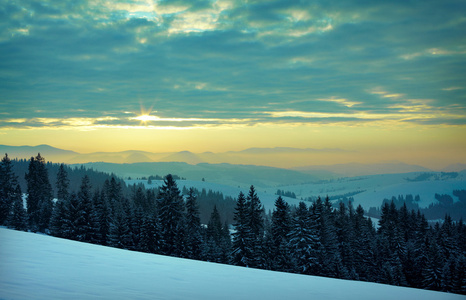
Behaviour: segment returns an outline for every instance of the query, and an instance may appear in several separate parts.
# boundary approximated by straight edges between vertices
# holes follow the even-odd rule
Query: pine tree
[[[17,179],[12,169],[12,163],[10,159],[6,153],[2,159],[0,165],[0,225],[4,225],[6,222],[11,210],[14,199],[16,197],[15,192],[16,187],[17,183]]]
[[[156,253],[157,245],[157,217],[155,213],[149,213],[144,216],[142,222],[141,231],[140,246],[139,245],[140,251],[150,253]]]
[[[253,255],[249,262],[249,267],[254,267],[263,268],[263,249],[262,245],[264,236],[264,220],[263,216],[264,212],[263,207],[257,194],[255,190],[254,186],[251,186],[246,200],[247,212],[247,225],[249,229],[251,234],[245,242],[249,244],[248,247],[252,249]]]
[[[61,164],[57,173],[56,185],[57,191],[57,201],[64,200],[68,198],[69,194],[69,189],[70,181],[68,178],[68,174],[64,166],[64,164]]]
[[[190,188],[187,195],[186,204],[186,252],[187,258],[196,259],[200,259],[201,248],[202,242],[202,231],[200,218],[199,213],[199,208],[197,202],[197,197],[193,188]]]
[[[351,271],[355,269],[353,250],[351,246],[351,242],[353,241],[353,233],[351,217],[355,216],[349,213],[352,212],[352,206],[349,206],[347,209],[344,203],[340,201],[340,206],[336,213],[335,218],[336,229],[337,236],[341,259],[343,264],[350,274],[356,273]],[[358,279],[356,278],[350,278],[353,279]]]
[[[65,214],[66,214],[63,218],[64,221],[62,233],[64,238],[75,240],[78,240],[78,230],[76,226],[76,221],[80,216],[80,203],[77,194],[74,192],[70,194],[67,203],[66,201]]]
[[[237,204],[235,210],[234,217],[234,221],[233,225],[234,229],[232,245],[232,264],[239,266],[250,266],[250,262],[253,258],[254,253],[249,242],[252,234],[249,226],[248,215],[248,209],[245,196],[242,192],[240,192],[237,199]]]
[[[143,190],[141,186],[137,187],[134,187],[132,199],[135,206],[138,207],[142,208],[145,211],[149,211],[151,208],[150,209],[149,204],[147,201],[146,195]]]
[[[271,234],[272,242],[270,253],[272,257],[273,264],[272,269],[276,270],[285,271],[291,271],[292,267],[290,263],[290,256],[289,251],[287,245],[288,235],[290,231],[291,225],[291,218],[289,205],[285,202],[280,195],[275,202],[275,209],[272,214]]]
[[[108,237],[108,245],[114,247],[124,249],[130,249],[132,245],[130,226],[128,222],[128,218],[127,213],[122,202],[127,200],[123,198],[120,202],[116,202],[114,209],[112,213],[110,221],[110,225]]]
[[[220,215],[215,204],[212,212],[207,226],[206,235],[207,244],[208,248],[208,252],[206,253],[207,257],[206,257],[208,261],[217,262],[222,262],[223,250],[224,237],[224,233],[220,216]]]
[[[20,185],[16,185],[16,189],[14,194],[12,211],[7,222],[8,223],[8,227],[18,230],[26,231],[27,229],[27,216],[25,208],[24,208],[22,196]]]
[[[358,274],[359,280],[366,281],[372,281],[374,270],[376,266],[375,261],[376,261],[375,252],[375,241],[374,229],[371,220],[364,217],[364,210],[360,204],[356,210],[353,226],[354,230],[354,240],[352,244],[353,250],[355,272]]]
[[[317,262],[316,250],[320,247],[318,235],[316,228],[316,224],[312,223],[311,217],[306,205],[304,202],[300,202],[296,211],[293,216],[292,221],[291,229],[288,235],[289,239],[289,247],[293,259],[294,269],[295,272],[303,274],[311,274],[312,269]]]
[[[160,253],[165,255],[180,256],[184,251],[184,205],[183,198],[172,175],[170,174],[166,176],[166,177],[157,197],[157,206],[158,220],[160,227]]]
[[[108,203],[107,199],[103,190],[101,191],[96,191],[93,197],[93,201],[92,206],[93,207],[92,214],[92,221],[94,222],[95,234],[94,238],[92,242],[98,244],[103,245],[107,245],[108,238],[110,229],[111,217],[111,212]]]
[[[69,186],[69,182],[68,175],[65,169],[63,164],[61,164],[58,171],[57,176],[56,184],[57,192],[57,200],[54,206],[50,222],[50,231],[51,235],[58,237],[64,237],[63,231],[65,226],[64,222],[66,217],[66,207],[69,196],[69,192],[68,190]]]
[[[443,270],[444,262],[442,256],[441,258],[440,250],[435,240],[436,239],[431,239],[428,250],[427,255],[426,267],[422,271],[422,276],[423,280],[422,287],[426,289],[440,291],[444,288],[443,276]]]
[[[335,218],[332,206],[328,197],[326,197],[324,204],[318,198],[315,204],[315,211],[320,212],[320,216],[317,220],[320,224],[320,240],[321,248],[318,252],[319,263],[315,269],[315,274],[329,277],[340,278],[347,278],[349,277],[347,269],[343,264],[339,250],[338,241],[335,224]]]
[[[92,203],[91,187],[89,178],[86,174],[82,179],[80,189],[77,196],[78,196],[77,218],[75,221],[74,219],[76,231],[76,240],[84,242],[90,242],[95,239],[96,233],[95,223],[93,219],[92,210],[93,210]]]
[[[228,264],[231,260],[232,243],[230,231],[230,228],[226,220],[222,228],[221,240],[220,243],[221,253],[220,262],[223,263]]]
[[[142,230],[143,224],[144,212],[142,207],[137,207],[133,204],[131,208],[131,232],[133,249],[137,251],[140,251],[142,242]]]
[[[31,157],[28,169],[28,172],[25,177],[27,184],[27,210],[32,230],[35,231],[45,232],[45,231],[49,224],[53,209],[53,201],[52,188],[49,182],[47,170],[45,166],[45,160],[39,153],[35,158]]]

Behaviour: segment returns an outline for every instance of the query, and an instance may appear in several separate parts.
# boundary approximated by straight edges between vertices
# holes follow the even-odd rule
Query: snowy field
[[[299,184],[295,185],[273,186],[266,188],[256,187],[257,193],[266,210],[273,210],[275,201],[278,196],[274,194],[279,189],[296,193],[297,199],[283,197],[288,203],[297,205],[301,198],[315,197],[320,196],[324,198],[327,196],[342,195],[359,191],[360,193],[351,196],[354,200],[353,205],[355,207],[360,204],[367,210],[371,207],[381,207],[383,199],[390,199],[394,196],[419,195],[421,200],[418,204],[421,207],[427,207],[432,203],[436,203],[435,194],[449,194],[455,201],[459,200],[452,194],[453,190],[457,190],[466,189],[466,177],[464,173],[460,173],[457,178],[448,178],[439,180],[413,181],[407,181],[406,178],[415,178],[424,172],[418,172],[414,173],[372,175],[368,176],[348,177],[320,183]],[[193,187],[199,190],[203,189],[221,192],[226,196],[236,198],[241,190],[247,196],[248,188],[227,185],[210,182],[197,181],[193,180],[178,180],[177,184],[180,190],[184,187],[188,188]],[[148,188],[155,188],[163,185],[163,180],[153,180],[151,185],[147,184],[147,180],[126,180],[126,184],[142,183]]]
[[[316,299],[320,300],[331,299],[353,300],[416,299],[430,300],[453,299],[465,299],[465,296],[377,284],[324,278],[251,269],[141,253],[82,243],[37,234],[21,232],[0,228],[0,299],[186,299],[243,299]]]

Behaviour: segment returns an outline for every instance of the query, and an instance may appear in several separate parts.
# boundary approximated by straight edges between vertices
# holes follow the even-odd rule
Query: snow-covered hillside
[[[453,178],[447,176],[441,177],[440,173],[417,173],[392,174],[372,175],[368,176],[350,177],[316,183],[293,185],[284,185],[279,188],[283,190],[294,192],[298,198],[334,196],[359,192],[350,196],[354,198],[353,204],[356,206],[360,204],[366,209],[370,207],[380,207],[384,198],[391,199],[392,196],[405,195],[410,194],[414,196],[419,194],[421,201],[418,203],[420,207],[427,207],[432,203],[436,203],[435,194],[447,194],[457,199],[452,193],[455,190],[466,189],[466,177],[464,173],[459,173],[457,177]],[[425,174],[433,174],[432,177],[417,181],[415,179]],[[269,188],[264,190],[270,193],[276,191],[276,188]]]
[[[422,290],[370,283],[332,279],[251,269],[134,252],[55,238],[37,234],[21,232],[0,228],[0,299],[180,299],[244,299],[341,299],[348,300],[379,299],[410,299],[436,300],[447,299],[464,299],[464,296]]]
[[[432,203],[436,203],[435,194],[447,194],[457,201],[457,198],[452,194],[453,190],[457,190],[466,189],[466,178],[465,173],[459,173],[457,177],[451,178],[447,176],[442,178],[438,173],[431,173],[418,172],[414,173],[371,175],[370,176],[348,177],[333,180],[303,184],[288,185],[264,187],[255,187],[260,199],[266,210],[273,210],[275,201],[277,197],[276,193],[277,189],[296,193],[297,199],[283,197],[288,203],[297,205],[301,199],[320,196],[322,197],[350,194],[354,199],[353,203],[355,207],[360,204],[367,210],[371,207],[381,207],[383,199],[389,199],[393,196],[419,195],[421,200],[417,204],[422,208],[427,207]],[[237,197],[240,191],[247,195],[248,188],[194,180],[179,180],[177,183],[180,189],[194,187],[200,190],[204,189],[221,192],[226,196]],[[163,181],[153,180],[151,185],[147,185],[147,180],[126,180],[127,184],[141,183],[145,184],[146,188],[153,188],[163,185]],[[435,174],[431,177],[418,181],[413,180],[420,176],[424,176],[424,174]]]

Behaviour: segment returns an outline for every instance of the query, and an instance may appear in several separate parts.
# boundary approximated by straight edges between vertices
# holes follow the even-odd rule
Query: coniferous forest
[[[311,203],[300,202],[297,207],[290,206],[278,194],[274,211],[266,215],[253,185],[247,194],[240,193],[235,201],[232,224],[228,224],[226,218],[222,218],[216,205],[214,205],[207,223],[201,222],[199,203],[199,191],[192,188],[184,192],[180,191],[172,175],[166,176],[162,187],[157,190],[136,186],[130,189],[119,179],[114,176],[82,172],[79,186],[71,186],[70,173],[76,173],[65,165],[55,165],[56,174],[49,174],[45,159],[39,155],[28,160],[28,166],[23,179],[19,179],[14,172],[15,163],[6,154],[0,162],[0,224],[13,229],[46,233],[57,237],[137,251],[255,268],[345,279],[366,281],[456,293],[466,294],[466,227],[462,220],[455,222],[447,214],[442,222],[431,225],[420,211],[410,210],[404,205],[398,209],[393,201],[382,206],[379,224],[375,224],[364,215],[364,209],[360,206],[355,208],[350,204],[341,203],[337,209],[333,207],[328,197]],[[27,195],[25,208],[22,197],[23,193]],[[25,179],[25,188],[19,183]]]

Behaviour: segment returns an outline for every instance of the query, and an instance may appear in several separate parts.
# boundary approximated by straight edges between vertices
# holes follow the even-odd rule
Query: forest
[[[190,189],[181,191],[172,175],[165,176],[163,186],[157,189],[145,189],[143,185],[127,187],[123,181],[113,176],[83,169],[71,169],[63,164],[54,166],[55,175],[50,174],[45,159],[39,154],[27,161],[27,169],[23,167],[24,178],[20,179],[15,172],[15,164],[24,164],[4,156],[0,165],[0,225],[19,230],[43,233],[58,237],[136,251],[270,270],[353,280],[367,281],[402,286],[466,294],[466,227],[462,220],[454,222],[449,215],[445,215],[443,221],[431,225],[420,210],[408,209],[405,203],[399,208],[394,201],[384,203],[380,210],[380,219],[376,225],[366,216],[363,208],[342,202],[334,209],[329,198],[318,198],[312,203],[300,202],[298,206],[290,206],[278,194],[274,210],[266,214],[253,185],[245,195],[241,191],[236,199],[224,199],[222,195],[212,196],[210,217],[201,220],[201,201],[208,193]],[[230,217],[220,215],[217,205],[225,200],[231,212]],[[78,174],[82,175],[77,185],[74,178]],[[26,209],[23,202],[23,192],[26,196]]]

